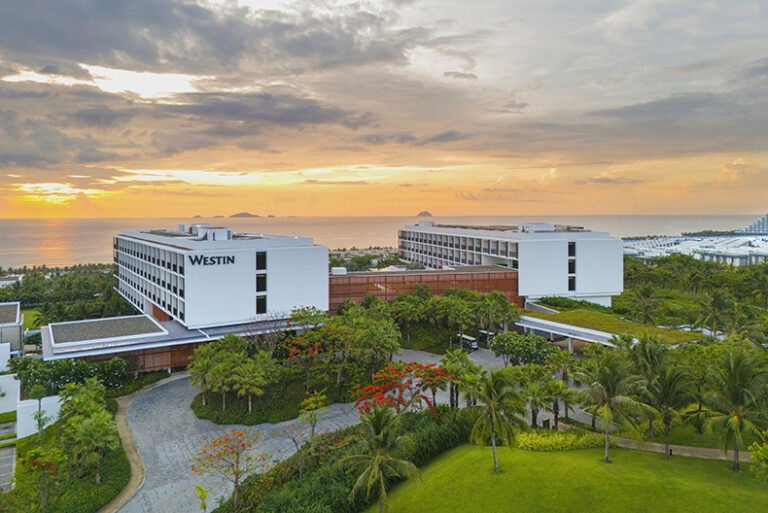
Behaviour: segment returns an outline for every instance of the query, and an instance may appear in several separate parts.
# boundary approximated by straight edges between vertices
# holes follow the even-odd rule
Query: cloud
[[[760,170],[755,164],[743,158],[739,158],[734,161],[722,164],[720,169],[720,173],[718,179],[719,182],[738,182],[747,178],[756,176]]]
[[[559,176],[556,168],[551,168],[539,176],[538,181],[541,184],[547,184],[552,182],[556,180]]]
[[[353,186],[362,185],[370,185],[370,182],[363,180],[327,180],[307,179],[300,183],[311,185],[329,185],[338,186],[355,185]]]
[[[357,138],[357,140],[365,142],[369,144],[376,145],[395,143],[401,144],[408,143],[415,143],[418,139],[413,134],[406,132],[402,132],[398,133],[367,134]]]
[[[177,102],[159,107],[159,109],[170,114],[191,116],[211,122],[236,122],[241,124],[225,128],[229,130],[236,130],[235,136],[252,135],[254,127],[246,125],[250,123],[266,123],[282,125],[322,124],[326,123],[337,124],[352,128],[357,128],[372,123],[374,116],[370,113],[357,113],[311,99],[285,94],[253,93],[248,94],[226,93],[190,93],[176,96]],[[219,135],[227,135],[220,125],[218,132],[213,132]]]
[[[417,145],[421,146],[425,145],[459,141],[473,137],[473,134],[466,133],[453,130],[449,130],[421,140],[416,143]]]
[[[136,0],[129,2],[103,2],[96,0],[51,3],[43,0],[8,3],[0,20],[0,47],[5,59],[35,68],[70,74],[74,68],[63,70],[63,62],[88,64],[137,71],[205,73],[237,69],[242,65],[259,64],[261,73],[283,71],[302,72],[308,69],[324,69],[355,64],[382,62],[407,62],[407,50],[428,38],[428,30],[420,28],[394,28],[396,17],[393,12],[377,12],[357,6],[337,7],[333,16],[303,9],[296,11],[256,10],[233,4],[218,7],[179,0]]]
[[[71,117],[76,123],[90,127],[105,128],[110,128],[125,123],[135,115],[137,111],[126,109],[115,110],[105,106],[96,106],[79,110],[73,113]]]
[[[573,181],[574,184],[581,185],[593,184],[602,185],[615,185],[634,184],[645,183],[646,180],[628,178],[626,177],[619,177],[600,176],[596,177],[591,177],[583,179],[577,179]]]
[[[476,74],[468,72],[448,71],[443,72],[444,77],[459,79],[470,80],[476,80],[479,78]]]

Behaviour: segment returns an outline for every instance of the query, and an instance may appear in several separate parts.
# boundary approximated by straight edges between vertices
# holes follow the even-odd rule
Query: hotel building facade
[[[216,327],[257,321],[282,315],[287,317],[293,308],[309,306],[328,310],[328,247],[314,244],[313,238],[241,233],[235,233],[229,228],[218,228],[203,224],[179,225],[177,230],[127,230],[114,237],[113,246],[118,292],[140,311],[160,321],[174,320],[189,329]]]
[[[609,306],[612,296],[620,294],[623,289],[623,252],[621,239],[613,238],[606,232],[593,232],[579,228],[559,226],[552,224],[523,224],[519,226],[477,226],[437,224],[433,221],[423,221],[413,225],[408,225],[398,231],[398,246],[401,259],[410,262],[419,262],[431,268],[448,268],[465,265],[497,265],[518,271],[518,294],[529,301],[548,296],[560,296],[589,301]]]

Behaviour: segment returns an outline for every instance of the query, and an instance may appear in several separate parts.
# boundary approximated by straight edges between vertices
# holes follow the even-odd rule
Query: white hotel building
[[[313,238],[242,233],[235,233],[229,228],[218,228],[205,224],[178,225],[178,230],[127,230],[115,236],[113,243],[118,292],[139,310],[161,321],[173,320],[189,329],[234,325],[287,315],[296,307],[312,306],[325,311],[328,307],[328,248],[314,244]]]
[[[623,289],[623,252],[621,239],[612,237],[606,232],[593,232],[579,228],[558,226],[551,224],[525,224],[518,226],[474,226],[437,224],[433,221],[422,221],[415,225],[408,225],[398,231],[398,243],[401,259],[411,262],[420,262],[431,268],[441,268],[460,265],[501,265],[518,271],[519,295],[531,301],[546,296],[561,296],[590,301],[610,306],[612,296],[620,294]]]

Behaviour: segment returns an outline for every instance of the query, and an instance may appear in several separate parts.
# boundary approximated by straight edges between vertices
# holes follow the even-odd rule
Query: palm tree
[[[525,429],[525,423],[522,417],[525,413],[525,403],[509,376],[509,372],[492,370],[480,379],[478,390],[479,405],[473,408],[474,423],[471,434],[471,440],[483,446],[490,437],[493,454],[495,472],[499,472],[496,448],[497,438],[511,446],[514,439],[514,427]]]
[[[232,370],[232,388],[237,392],[238,398],[247,395],[248,399],[248,412],[252,413],[252,397],[254,394],[258,396],[263,395],[263,387],[266,382],[263,371],[253,359],[247,359],[233,369]]]
[[[628,415],[642,408],[642,404],[631,396],[644,383],[642,378],[631,373],[629,365],[618,351],[609,351],[601,355],[592,365],[586,366],[576,374],[576,378],[587,387],[583,392],[582,402],[594,415],[599,417],[603,425],[605,441],[604,462],[610,464],[609,453],[609,431],[616,421],[629,421]]]
[[[648,384],[645,395],[649,404],[664,426],[665,448],[665,459],[669,460],[669,438],[672,422],[680,417],[680,410],[690,404],[693,399],[691,378],[682,368],[675,366],[666,366],[657,377]]]
[[[632,290],[631,303],[631,307],[633,311],[641,320],[643,324],[648,324],[652,322],[655,314],[658,301],[656,290],[649,284],[642,284]]]
[[[626,345],[626,350],[630,361],[633,365],[636,373],[642,376],[646,383],[651,383],[660,373],[665,363],[669,351],[669,347],[661,342],[661,338],[657,335],[651,334],[644,330],[640,336],[636,344]],[[648,438],[654,438],[654,433],[653,422],[656,416],[654,412],[648,411]]]
[[[213,344],[207,344],[197,348],[191,357],[188,369],[191,376],[190,383],[193,386],[199,386],[201,391],[203,408],[206,406],[206,392],[210,390],[211,376],[211,372],[216,363],[215,356],[218,348]]]
[[[473,364],[464,350],[458,348],[446,352],[444,356],[440,361],[440,365],[458,379],[452,380],[449,385],[449,403],[452,408],[458,408],[459,404],[459,385],[460,381]]]
[[[571,353],[567,350],[558,350],[550,355],[548,362],[548,366],[552,372],[559,375],[567,391],[569,380],[569,375],[574,370],[576,362]],[[567,424],[569,421],[569,408],[569,399],[570,393],[562,397],[564,405],[564,419]],[[557,418],[555,418],[555,424],[557,428]]]
[[[396,320],[401,324],[406,335],[406,340],[410,343],[411,327],[413,324],[423,319],[423,310],[422,301],[413,295],[403,294],[394,301],[392,305],[392,311]]]
[[[733,471],[739,471],[739,449],[743,444],[743,435],[750,433],[759,435],[761,427],[765,425],[766,413],[760,403],[759,392],[768,377],[768,370],[763,367],[752,353],[738,347],[731,349],[719,366],[714,370],[712,391],[708,398],[709,408],[709,417],[706,422],[707,429],[721,433],[723,449],[726,453],[731,444],[734,451]]]
[[[81,461],[86,464],[91,463],[95,465],[95,483],[101,483],[100,465],[106,451],[117,448],[120,444],[117,427],[111,415],[106,410],[102,410],[89,416],[79,418],[77,422],[71,424],[72,433],[71,438],[78,454],[81,454]]]
[[[545,381],[535,380],[527,383],[523,389],[523,395],[527,402],[531,415],[531,428],[538,428],[537,420],[539,411],[546,409],[552,399],[548,391],[547,385]]]
[[[554,428],[556,431],[559,427],[560,403],[562,402],[564,407],[563,410],[566,423],[568,422],[568,410],[573,409],[569,404],[569,400],[573,397],[573,392],[564,381],[552,380],[548,382],[546,387],[550,402],[547,409],[552,413],[554,421]]]
[[[345,456],[339,461],[339,465],[347,467],[349,472],[355,472],[362,471],[356,481],[350,494],[350,499],[361,491],[365,490],[366,496],[370,496],[374,489],[378,488],[379,512],[382,513],[387,510],[387,480],[391,478],[410,478],[420,476],[419,470],[412,462],[396,457],[402,452],[412,446],[413,442],[407,435],[396,436],[400,419],[390,408],[375,408],[370,414],[360,413],[361,424],[358,432],[363,446],[363,453]]]
[[[727,325],[730,318],[733,307],[733,300],[729,293],[721,289],[714,289],[710,295],[700,302],[700,316],[699,323],[709,328],[713,335],[717,336],[720,328]]]

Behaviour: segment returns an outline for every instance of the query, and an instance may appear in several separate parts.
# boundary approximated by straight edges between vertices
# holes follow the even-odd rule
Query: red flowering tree
[[[360,389],[356,406],[359,410],[369,413],[373,407],[388,407],[400,413],[410,410],[419,410],[427,407],[434,412],[436,400],[436,390],[445,388],[449,382],[455,378],[444,368],[438,367],[433,364],[425,365],[414,362],[392,362],[375,374],[373,383]],[[431,397],[427,395],[427,391],[432,392]]]
[[[246,475],[257,471],[262,472],[269,466],[272,460],[270,456],[262,452],[254,454],[251,450],[260,439],[262,435],[259,431],[241,430],[232,429],[229,433],[206,443],[202,450],[193,459],[192,471],[200,475],[206,475],[233,484],[233,506],[236,511],[238,507],[238,493],[240,484]]]
[[[49,499],[57,491],[62,491],[63,479],[65,474],[66,458],[64,454],[60,449],[51,446],[35,447],[27,453],[21,464],[26,477],[31,478],[31,482],[36,490],[39,497],[41,513],[45,513]]]

